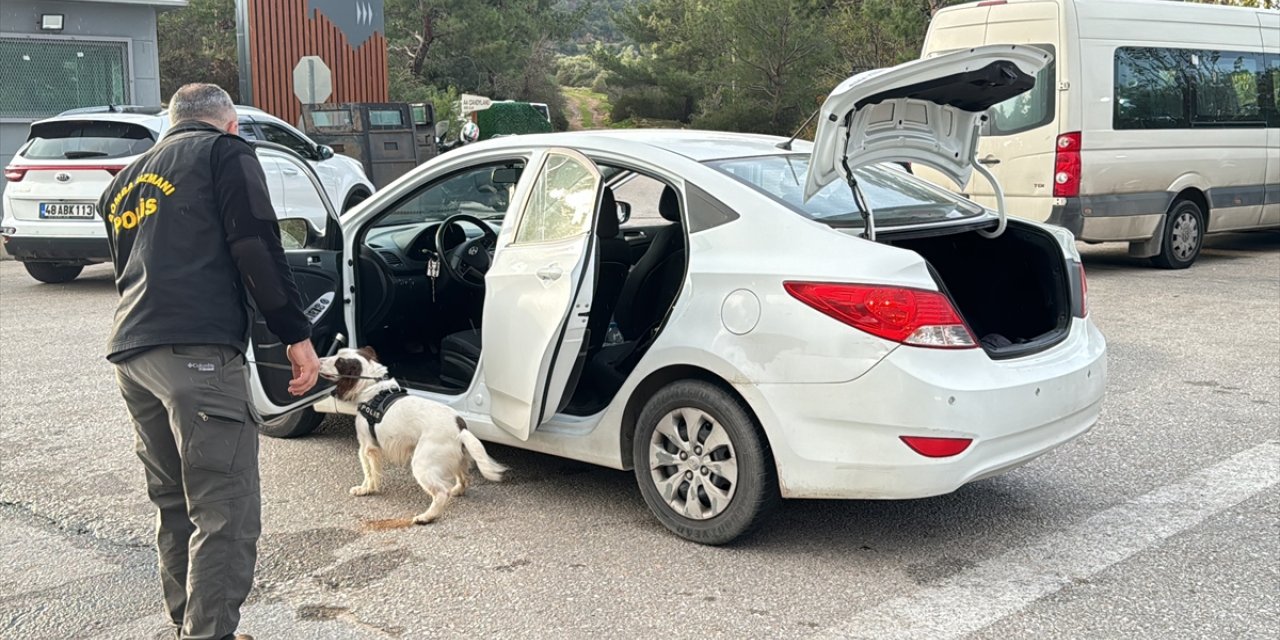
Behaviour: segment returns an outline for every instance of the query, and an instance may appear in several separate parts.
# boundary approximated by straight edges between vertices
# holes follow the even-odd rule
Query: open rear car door
[[[558,411],[579,368],[594,284],[594,222],[600,200],[602,179],[599,169],[583,155],[570,149],[549,149],[529,164],[538,171],[525,171],[517,191],[520,195],[503,225],[493,263],[487,273],[482,329],[482,366],[485,383],[491,398],[490,415],[496,425],[522,440]]]
[[[862,166],[890,162],[918,163],[936,169],[963,189],[975,169],[993,184],[1000,215],[1000,233],[1004,225],[1003,193],[993,175],[975,160],[980,129],[988,108],[1032,89],[1036,73],[1052,60],[1051,53],[1026,45],[987,45],[857,74],[841,82],[830,94],[821,109],[805,186],[806,201],[833,180],[847,181],[855,191],[855,201],[861,202],[852,172]],[[867,238],[874,239],[874,214],[864,207],[862,214],[867,220]]]
[[[337,215],[313,170],[300,157],[284,148],[257,142],[255,148],[261,161],[299,172],[311,187],[283,189],[281,193],[272,193],[273,204],[278,198],[285,202],[285,211],[306,212],[306,218],[287,218],[280,221],[282,242],[307,315],[312,325],[312,343],[321,357],[336,350],[345,325],[341,286],[341,230]],[[291,377],[285,344],[268,329],[264,317],[256,312],[251,330],[250,353],[255,364],[249,367],[251,399],[261,418],[267,421],[311,405],[332,393],[333,384],[321,379],[307,396],[300,398],[291,395],[287,388]],[[316,229],[316,220],[327,220],[326,229]],[[270,189],[282,188],[268,176]]]

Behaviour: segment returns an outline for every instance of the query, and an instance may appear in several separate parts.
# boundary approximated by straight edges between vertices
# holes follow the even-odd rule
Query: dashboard
[[[411,223],[371,229],[367,232],[364,242],[388,273],[396,276],[425,275],[426,264],[435,254],[435,237],[440,224],[439,220],[422,223]],[[445,231],[444,250],[448,251],[469,239],[479,237],[482,231],[464,223],[452,225]],[[497,232],[500,227],[500,220],[488,223]]]

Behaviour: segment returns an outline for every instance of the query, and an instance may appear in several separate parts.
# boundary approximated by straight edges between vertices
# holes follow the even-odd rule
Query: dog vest
[[[371,436],[375,445],[379,447],[376,432],[376,426],[383,418],[391,406],[400,399],[408,395],[404,389],[397,387],[382,390],[368,401],[360,403],[357,408],[358,413],[368,421]]]

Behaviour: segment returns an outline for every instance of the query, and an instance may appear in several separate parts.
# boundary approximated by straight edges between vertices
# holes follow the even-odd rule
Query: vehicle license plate
[[[90,203],[40,203],[39,208],[39,213],[41,218],[94,218],[96,215],[96,204]]]

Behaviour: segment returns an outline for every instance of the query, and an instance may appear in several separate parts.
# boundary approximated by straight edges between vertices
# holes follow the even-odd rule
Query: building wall
[[[31,39],[33,48],[48,43],[84,43],[103,42],[124,43],[127,77],[124,84],[129,104],[160,105],[156,25],[157,8],[186,6],[186,0],[119,1],[93,0],[2,0],[0,4],[0,39]],[[49,112],[41,114],[5,112],[0,109],[0,162],[7,163],[26,139],[31,122],[69,108],[89,105],[67,104],[61,108],[50,107]],[[64,29],[59,32],[47,32],[40,29],[40,15],[49,13],[65,15]],[[0,61],[0,68],[4,73],[4,91],[14,91],[17,80],[10,76],[13,61]]]

